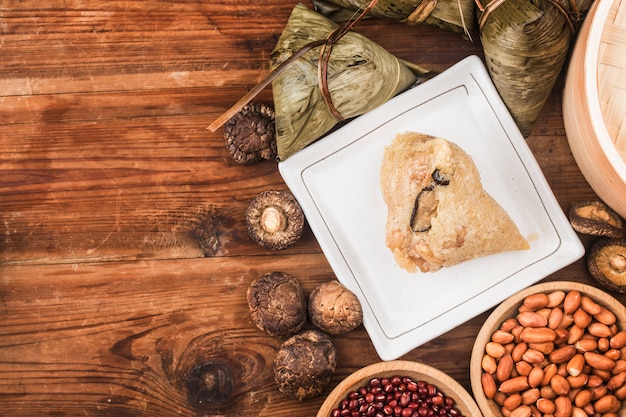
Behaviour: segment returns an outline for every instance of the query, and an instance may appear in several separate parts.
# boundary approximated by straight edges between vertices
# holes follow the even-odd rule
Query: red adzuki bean
[[[367,385],[351,392],[331,412],[330,417],[464,417],[457,407],[453,398],[448,397],[435,386],[424,381],[414,381],[409,377],[394,376],[387,378],[372,378]]]

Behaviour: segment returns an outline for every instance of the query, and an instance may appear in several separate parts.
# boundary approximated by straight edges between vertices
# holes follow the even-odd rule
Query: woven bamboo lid
[[[563,97],[563,116],[568,139],[572,152],[581,171],[598,196],[622,216],[626,218],[626,0],[597,0],[591,8],[579,33],[569,65]]]
[[[626,1],[612,1],[600,38],[598,54],[598,92],[600,108],[610,137],[617,149],[622,159],[626,162]]]

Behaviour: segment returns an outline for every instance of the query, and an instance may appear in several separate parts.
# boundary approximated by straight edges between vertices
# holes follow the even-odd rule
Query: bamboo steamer
[[[582,173],[598,196],[623,217],[626,217],[626,0],[596,0],[589,12],[581,29],[573,51],[566,78],[563,96],[563,113],[565,129],[573,155]]]

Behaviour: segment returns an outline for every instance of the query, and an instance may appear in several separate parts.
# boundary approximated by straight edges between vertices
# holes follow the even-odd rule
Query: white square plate
[[[555,198],[528,146],[500,98],[479,58],[471,55],[431,80],[396,97],[374,110],[356,119],[280,163],[279,170],[286,183],[301,205],[311,228],[338,279],[359,297],[364,311],[364,325],[380,357],[384,360],[394,359],[498,304],[509,296],[582,257],[584,249]],[[379,172],[384,151],[396,134],[405,130],[442,137],[456,143],[471,155],[479,170],[484,187],[508,213],[531,244],[530,250],[502,253],[477,259],[431,273],[409,273],[399,267],[385,243],[386,206],[381,195]]]

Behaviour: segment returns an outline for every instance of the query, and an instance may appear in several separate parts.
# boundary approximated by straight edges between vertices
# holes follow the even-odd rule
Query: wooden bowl
[[[367,385],[372,378],[377,377],[407,376],[416,382],[424,381],[437,387],[446,396],[454,399],[457,407],[465,417],[482,417],[479,407],[469,393],[456,381],[448,375],[437,369],[417,362],[396,360],[377,363],[367,366],[356,371],[347,377],[334,388],[322,405],[317,413],[317,417],[329,417],[331,413],[350,392]]]
[[[559,289],[566,293],[573,290],[579,291],[582,295],[586,295],[599,304],[615,314],[618,326],[622,330],[626,329],[626,309],[622,303],[607,293],[595,287],[575,282],[557,281],[538,284],[521,291],[508,298],[497,307],[490,315],[481,328],[474,344],[470,362],[470,380],[475,399],[485,417],[502,417],[499,405],[492,400],[487,399],[484,393],[481,381],[482,369],[482,359],[485,352],[486,343],[490,341],[491,336],[507,318],[516,317],[518,309],[526,297],[533,294],[542,293],[548,294]],[[622,416],[626,411],[626,405],[623,401],[621,409]]]
[[[615,0],[597,0],[591,8],[579,33],[569,64],[563,95],[563,117],[568,141],[574,157],[581,171],[598,196],[623,217],[626,217],[626,144],[626,18],[616,18],[616,14],[626,15],[626,2]]]

